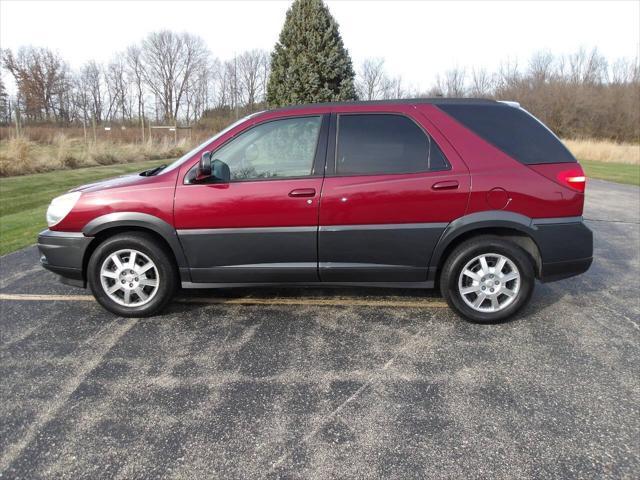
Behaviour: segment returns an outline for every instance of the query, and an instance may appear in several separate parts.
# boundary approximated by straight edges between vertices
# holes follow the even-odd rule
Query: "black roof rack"
[[[384,100],[364,101],[354,101],[328,102],[285,106],[270,110],[273,111],[310,108],[314,107],[333,106],[368,105],[383,105],[406,104],[426,104],[445,105],[458,104],[483,105],[496,104],[501,103],[495,100],[479,98],[454,98],[436,97],[434,98],[421,98],[399,99]]]

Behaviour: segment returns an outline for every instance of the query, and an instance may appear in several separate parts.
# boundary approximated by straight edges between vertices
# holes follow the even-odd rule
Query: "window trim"
[[[420,123],[411,116],[403,112],[387,111],[357,111],[355,112],[336,112],[331,114],[331,127],[329,131],[330,146],[333,151],[333,160],[331,160],[328,147],[327,152],[327,163],[325,169],[325,177],[331,177],[389,176],[410,175],[420,175],[428,173],[434,173],[450,171],[452,168],[451,164],[443,150],[438,143]],[[426,169],[415,172],[382,172],[360,173],[337,173],[337,158],[339,134],[339,116],[362,116],[364,115],[377,115],[398,116],[406,118],[419,128],[428,140]],[[433,141],[439,150],[446,164],[446,168],[436,169],[432,169],[428,168],[430,161],[431,145]]]
[[[237,138],[253,129],[266,124],[284,120],[308,118],[320,118],[321,121],[312,162],[310,175],[281,177],[272,177],[236,180],[232,179],[228,184],[237,183],[292,180],[315,178],[322,178],[324,175],[323,169],[325,160],[329,127],[329,114],[325,113],[320,113],[316,114],[310,114],[286,116],[271,118],[251,124],[245,129],[236,133],[227,139],[214,150],[210,150],[212,157],[221,149]],[[212,181],[194,181],[195,175],[195,171],[198,167],[199,159],[186,173],[183,178],[183,185],[205,185],[220,184]]]

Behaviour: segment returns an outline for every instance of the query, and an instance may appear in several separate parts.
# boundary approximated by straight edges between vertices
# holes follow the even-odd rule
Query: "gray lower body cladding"
[[[187,287],[228,286],[244,284],[332,284],[337,285],[364,284],[387,286],[433,285],[437,277],[437,268],[429,263],[432,253],[444,247],[446,223],[425,223],[421,224],[325,226],[317,227],[238,228],[197,230],[182,230],[177,232],[188,265],[180,268],[181,280]],[[591,266],[593,253],[593,236],[580,217],[530,220],[526,229],[537,245],[540,253],[540,279],[545,282],[567,278],[584,272]],[[75,285],[83,286],[85,278],[83,260],[93,237],[78,233],[45,230],[37,237],[42,265]]]
[[[178,234],[191,268],[191,278],[194,283],[220,283],[319,282],[427,282],[428,259],[446,225],[441,223],[420,224],[324,226],[316,227],[236,228],[197,230],[179,230]]]
[[[191,280],[196,283],[228,283],[293,281],[294,282],[317,281],[317,227],[285,227],[283,228],[234,228],[195,230],[179,230],[178,235],[191,269]]]
[[[320,226],[318,235],[318,254],[320,278],[328,282],[421,282],[427,280],[429,258],[447,224],[443,223],[423,223],[421,224],[323,226]]]

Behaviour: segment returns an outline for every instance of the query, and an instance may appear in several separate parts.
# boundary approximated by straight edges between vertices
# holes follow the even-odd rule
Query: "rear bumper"
[[[593,257],[593,233],[583,222],[581,217],[573,217],[569,218],[545,219],[533,220],[534,237],[539,249],[541,258],[540,281],[549,282],[571,277],[586,272],[592,263]]]
[[[40,262],[43,267],[61,276],[62,282],[77,286],[85,287],[85,277],[83,269],[83,262],[85,253],[88,246],[92,239],[91,237],[85,237],[81,232],[58,232],[46,230],[39,234],[37,244],[40,254]]]
[[[575,276],[585,272],[590,268],[593,259],[591,256],[586,258],[550,263],[543,263],[542,267],[541,281],[546,282],[551,282]]]

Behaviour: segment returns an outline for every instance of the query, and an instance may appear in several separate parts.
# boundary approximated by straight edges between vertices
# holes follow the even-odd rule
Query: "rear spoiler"
[[[521,106],[519,102],[513,101],[499,101],[497,102],[502,103],[515,108],[521,108]]]

